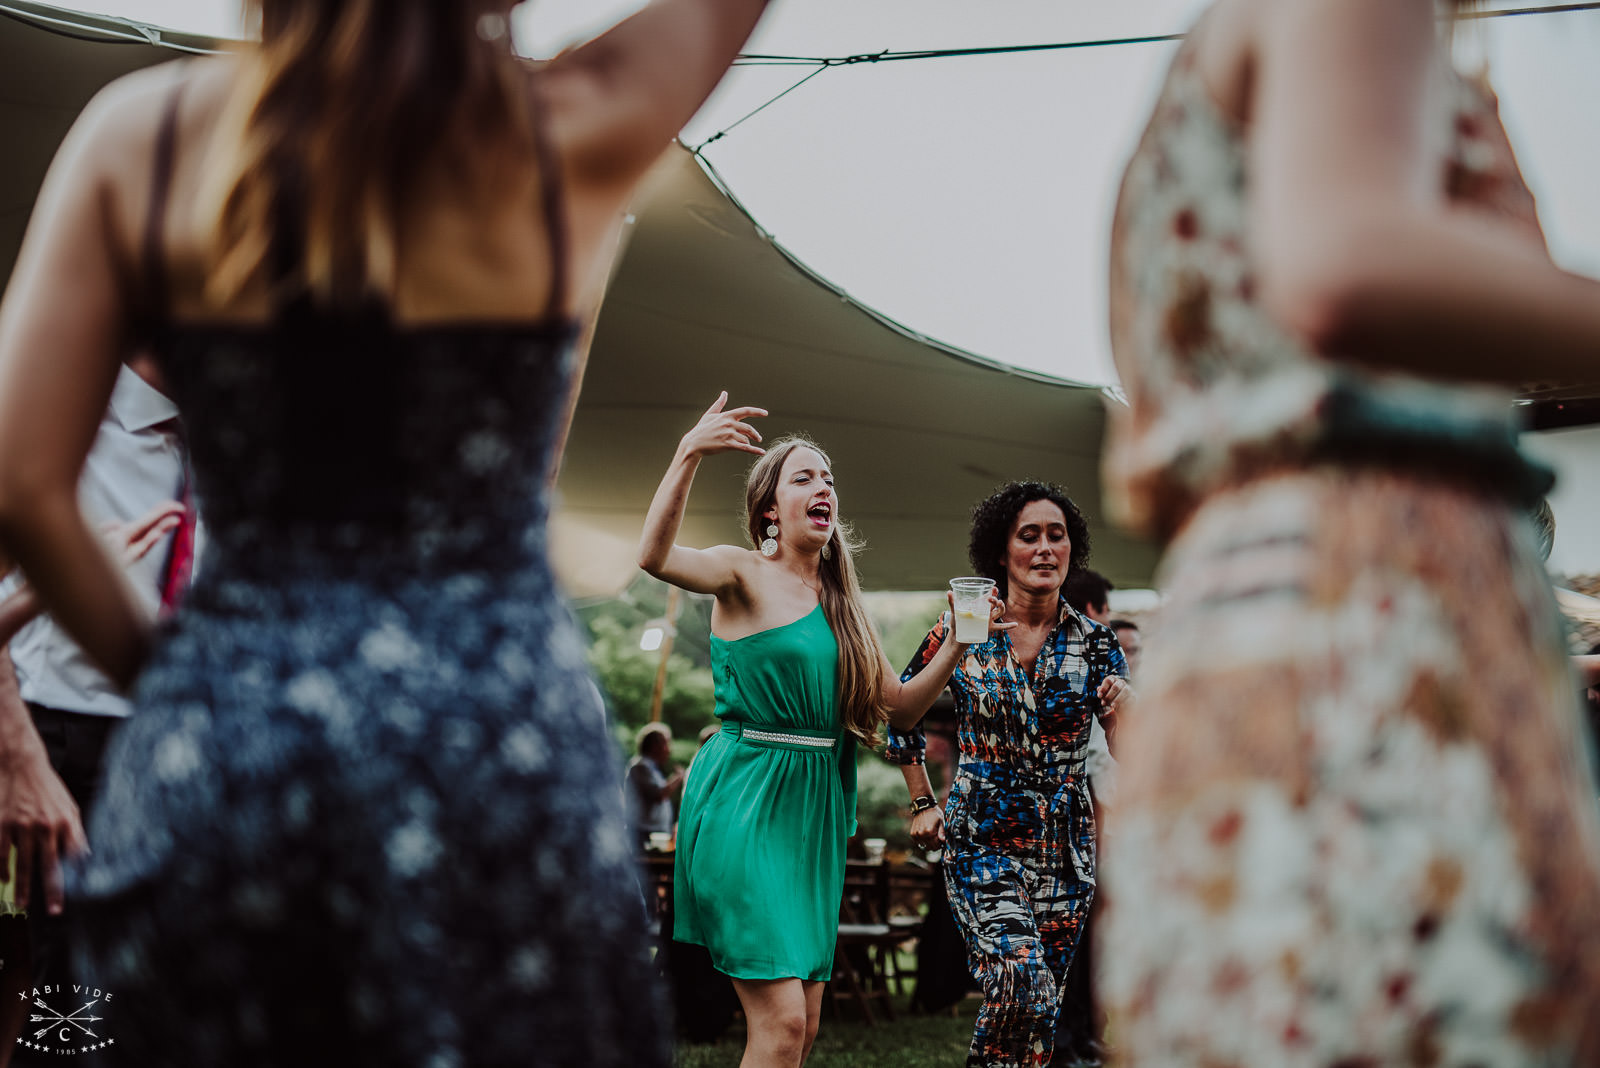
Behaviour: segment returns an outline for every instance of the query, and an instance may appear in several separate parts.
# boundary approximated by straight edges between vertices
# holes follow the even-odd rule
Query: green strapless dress
[[[680,810],[675,871],[675,940],[707,946],[717,969],[735,978],[828,980],[831,974],[845,867],[845,843],[856,827],[855,739],[843,731],[838,705],[838,645],[820,606],[800,620],[730,642],[712,635],[710,645],[720,731],[701,748],[690,769]]]

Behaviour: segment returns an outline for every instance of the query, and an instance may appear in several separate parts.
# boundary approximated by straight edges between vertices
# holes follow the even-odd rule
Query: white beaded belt
[[[819,737],[782,732],[754,729],[746,727],[741,732],[744,737],[757,741],[799,745],[816,748],[832,748],[835,743],[834,739],[827,737]]]

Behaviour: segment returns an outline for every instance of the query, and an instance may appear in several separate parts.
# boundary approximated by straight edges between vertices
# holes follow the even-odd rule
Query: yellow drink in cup
[[[968,644],[981,644],[988,641],[991,610],[989,595],[996,585],[993,580],[979,577],[963,577],[950,580],[954,611],[954,639],[958,642]]]

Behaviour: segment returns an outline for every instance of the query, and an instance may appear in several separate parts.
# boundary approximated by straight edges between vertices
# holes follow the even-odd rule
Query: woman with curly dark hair
[[[967,1063],[986,1066],[1041,1065],[1050,1061],[1061,991],[1095,887],[1095,823],[1084,764],[1094,719],[1110,727],[1115,708],[1129,694],[1124,660],[1112,632],[1073,609],[1061,594],[1067,574],[1088,564],[1089,540],[1085,519],[1060,486],[1032,481],[1006,483],[974,508],[968,556],[977,574],[993,579],[1004,602],[1004,627],[992,629],[989,641],[965,647],[948,679],[957,711],[960,762],[945,810],[938,808],[923,763],[925,741],[919,724],[891,711],[889,757],[902,765],[912,796],[912,839],[923,846],[946,842],[944,870],[949,899],[984,996]],[[905,680],[923,673],[950,636],[948,615],[933,628],[903,674]]]

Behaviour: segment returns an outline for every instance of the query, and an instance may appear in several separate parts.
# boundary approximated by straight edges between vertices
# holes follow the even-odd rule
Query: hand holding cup
[[[953,628],[953,640],[962,644],[983,644],[989,640],[992,632],[1012,629],[1014,624],[1001,622],[1005,609],[1004,603],[997,595],[995,581],[980,577],[962,577],[951,580],[947,596],[951,609]]]

